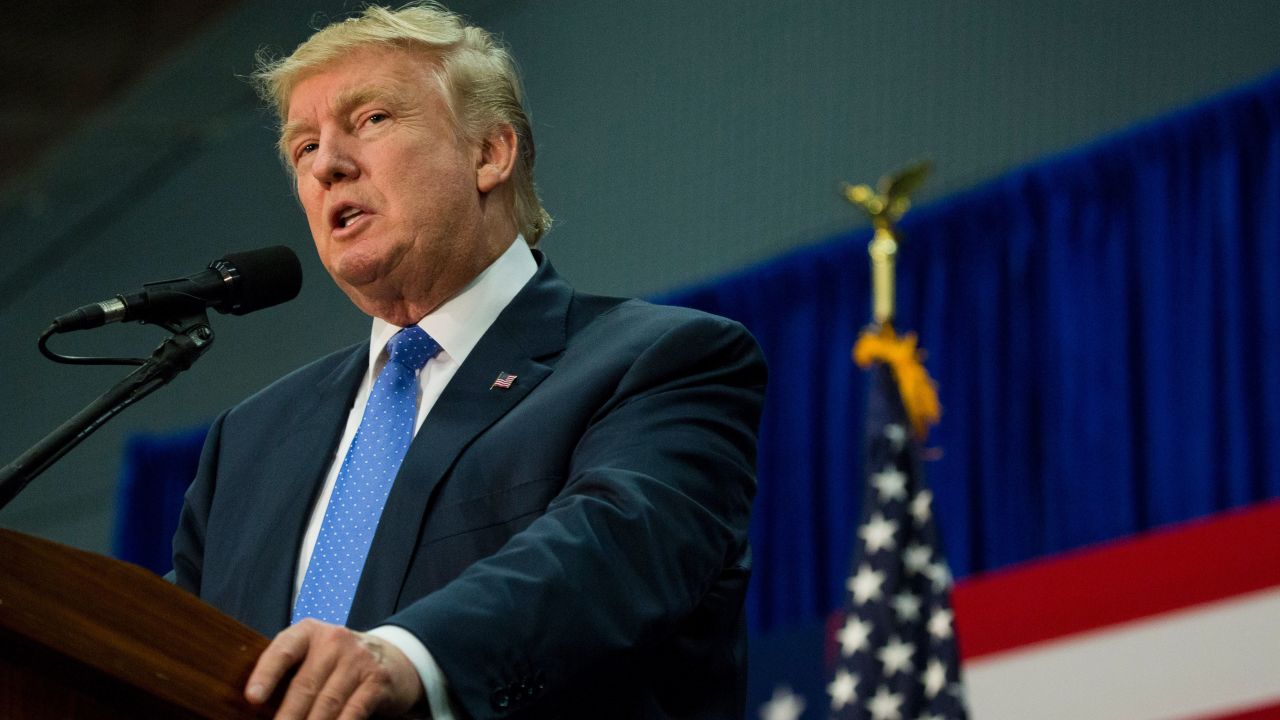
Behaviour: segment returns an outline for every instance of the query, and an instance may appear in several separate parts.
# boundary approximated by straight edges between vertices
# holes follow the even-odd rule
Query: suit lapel
[[[289,624],[298,554],[311,509],[346,423],[351,404],[367,365],[368,342],[354,347],[316,387],[316,392],[300,402],[284,427],[274,430],[281,440],[273,452],[261,461],[263,472],[259,481],[269,488],[264,504],[270,510],[269,535],[256,544],[257,554],[250,571],[248,586],[256,589],[248,605],[246,623],[257,628],[283,628]],[[291,542],[279,542],[283,538],[292,538]]]
[[[371,627],[393,613],[436,487],[457,458],[476,437],[514,407],[553,371],[554,360],[564,350],[566,317],[572,290],[561,280],[540,253],[535,252],[540,269],[502,313],[465,360],[428,415],[407,454],[389,496],[349,615],[348,626],[361,629]],[[500,372],[517,376],[509,388],[492,387]]]

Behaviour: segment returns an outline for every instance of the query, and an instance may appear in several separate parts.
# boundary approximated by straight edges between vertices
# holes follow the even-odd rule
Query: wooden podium
[[[7,720],[153,719],[185,718],[214,719],[269,718],[274,710],[249,706],[241,694],[255,661],[268,642],[266,638],[140,567],[11,531],[0,529],[0,718]]]

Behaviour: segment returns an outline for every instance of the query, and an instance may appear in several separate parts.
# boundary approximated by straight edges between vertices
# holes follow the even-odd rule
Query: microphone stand
[[[0,510],[15,497],[37,476],[124,409],[168,383],[181,372],[186,370],[208,349],[214,338],[206,312],[202,309],[187,316],[172,321],[155,323],[171,331],[173,335],[161,343],[147,360],[122,380],[2,469],[0,473]]]

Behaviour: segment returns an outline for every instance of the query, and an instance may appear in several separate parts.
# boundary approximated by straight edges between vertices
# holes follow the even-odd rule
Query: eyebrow
[[[392,110],[399,111],[409,104],[406,93],[398,89],[382,86],[368,86],[348,89],[340,93],[333,104],[339,117],[344,117],[360,106],[376,102],[383,102]],[[308,120],[294,120],[284,124],[281,129],[277,147],[282,156],[291,162],[289,147],[297,136],[314,129],[314,124]]]

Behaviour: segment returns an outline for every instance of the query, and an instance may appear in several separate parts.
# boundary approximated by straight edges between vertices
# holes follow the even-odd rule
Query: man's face
[[[457,136],[442,92],[426,60],[415,52],[367,47],[327,64],[298,82],[290,96],[282,146],[296,171],[297,188],[321,261],[343,291],[365,312],[402,325],[414,323],[481,271],[495,255],[482,243],[482,195],[476,186],[481,150]]]

